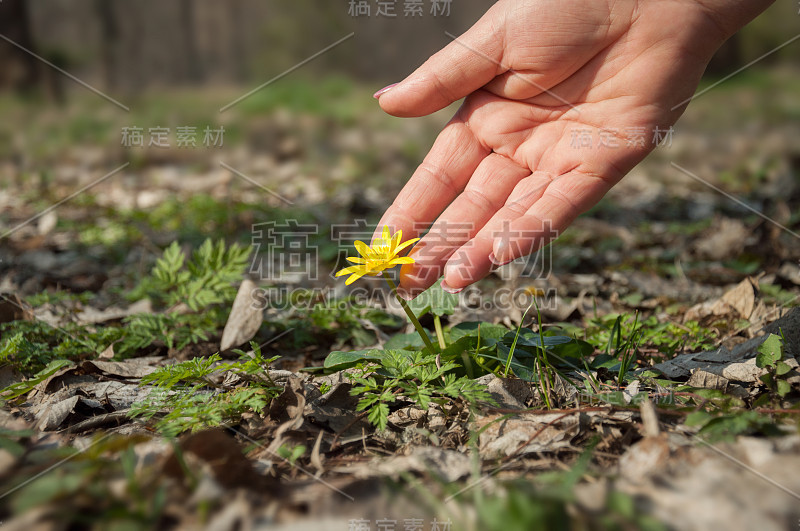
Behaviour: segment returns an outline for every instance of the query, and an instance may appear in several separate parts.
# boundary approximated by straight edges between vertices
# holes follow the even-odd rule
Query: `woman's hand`
[[[499,0],[470,30],[436,54],[401,83],[377,95],[384,111],[405,118],[433,113],[466,96],[462,106],[438,137],[432,148],[380,222],[414,238],[434,223],[429,233],[411,252],[417,263],[402,267],[401,288],[413,297],[444,274],[443,287],[454,292],[486,276],[495,267],[532,252],[562,232],[577,216],[588,209],[654,148],[653,131],[669,129],[684,110],[715,50],[733,33],[772,2],[667,0],[639,1],[535,0]]]

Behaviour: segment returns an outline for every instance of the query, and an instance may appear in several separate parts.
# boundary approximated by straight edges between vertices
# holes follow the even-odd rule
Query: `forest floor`
[[[427,349],[380,278],[349,285],[333,277],[358,239],[368,239],[379,217],[423,156],[451,109],[424,119],[400,120],[383,115],[363,88],[335,79],[314,82],[285,80],[220,114],[235,92],[143,95],[128,113],[78,94],[65,108],[4,97],[0,108],[0,270],[0,519],[4,529],[141,528],[409,530],[480,529],[788,529],[800,520],[800,370],[800,111],[798,75],[785,71],[748,71],[696,99],[661,147],[541,254],[505,266],[456,297],[434,289],[412,304],[435,347]],[[144,146],[125,146],[136,126],[143,130]]]

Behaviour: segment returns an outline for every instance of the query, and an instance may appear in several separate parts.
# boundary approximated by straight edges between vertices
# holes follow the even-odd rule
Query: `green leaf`
[[[760,368],[772,367],[783,358],[783,346],[780,337],[771,333],[762,344],[758,348],[758,353],[756,357],[756,365]]]
[[[384,312],[385,311],[373,309],[374,310],[369,310],[365,313],[364,318],[379,327],[386,328],[398,329],[404,326],[408,321],[402,317]]]
[[[511,366],[512,373],[522,380],[531,382],[537,380],[537,374],[535,370],[536,356],[528,351],[520,348],[516,348],[513,352]],[[497,347],[499,358],[504,364],[511,352],[511,347],[503,343],[498,343]],[[487,357],[491,359],[491,356],[484,356]]]
[[[240,279],[251,250],[234,244],[226,249],[225,243],[222,239],[215,243],[208,239],[192,254],[189,262],[177,242],[173,242],[156,262],[150,276],[144,279],[128,296],[133,300],[149,297],[157,304],[163,306],[173,306],[178,303],[185,303],[191,310],[198,311],[210,305],[232,301],[236,293],[235,283]]]
[[[61,359],[51,361],[44,369],[37,373],[30,379],[20,382],[15,383],[5,388],[0,391],[0,397],[4,400],[13,400],[31,391],[35,386],[44,381],[49,377],[64,367],[74,365],[72,361]]]
[[[729,395],[720,390],[703,388],[685,387],[677,390],[688,390],[702,398],[707,400],[717,407],[725,411],[735,408],[740,408],[745,406],[744,401],[731,395]]]
[[[379,403],[371,409],[368,415],[368,420],[380,430],[384,430],[388,422],[389,408],[387,404],[383,403]]]
[[[16,513],[20,514],[38,507],[46,506],[55,499],[66,500],[86,489],[86,479],[83,475],[62,470],[56,470],[52,473],[45,474],[33,481],[24,485],[14,496],[11,501],[12,510]]]
[[[778,376],[782,376],[786,374],[792,370],[791,366],[790,366],[786,363],[782,361],[778,361],[776,364],[775,373]]]
[[[441,353],[441,359],[444,360],[454,360],[452,359],[461,360],[461,353],[473,353],[478,345],[477,344],[478,340],[477,337],[465,336],[449,344]],[[483,338],[481,338],[481,343],[483,343]]]
[[[613,372],[617,370],[621,366],[621,362],[617,357],[607,354],[599,354],[593,359],[589,365],[593,369],[597,369],[604,368],[608,370]]]
[[[439,316],[452,314],[458,304],[458,296],[446,292],[442,289],[439,281],[436,281],[430,288],[408,303],[409,306],[418,318],[429,312]]]
[[[776,385],[776,391],[779,396],[782,397],[786,396],[791,390],[791,386],[789,382],[785,380],[777,380]]]
[[[523,329],[520,333],[517,342],[517,346],[527,346],[539,348],[543,343],[545,347],[569,343],[575,340],[573,338],[566,336],[549,336],[545,335],[542,339],[539,334],[529,329]],[[514,331],[510,331],[504,336],[503,340],[505,343],[510,345],[516,335]]]
[[[704,424],[698,434],[707,437],[711,442],[722,440],[731,440],[736,436],[741,434],[764,433],[779,433],[779,431],[770,417],[759,413],[755,411],[741,411],[728,415],[722,415],[714,417]]]
[[[455,342],[464,337],[473,337],[477,338],[480,334],[480,342],[481,346],[493,346],[505,336],[509,331],[505,326],[484,322],[463,322],[450,328],[450,339]]]
[[[703,426],[709,422],[712,418],[714,417],[705,411],[696,411],[687,415],[684,422],[685,426]]]
[[[548,353],[550,360],[553,364],[568,367],[575,369],[583,369],[583,359],[591,355],[594,351],[593,346],[585,341],[572,338],[572,341],[556,345],[548,349]]]
[[[386,358],[388,351],[380,349],[365,349],[367,350],[349,351],[333,351],[327,356],[324,363],[324,368],[332,370],[342,370],[353,366],[363,361],[380,361]]]
[[[34,434],[33,430],[9,430],[5,428],[0,428],[0,449],[4,450],[13,456],[18,458],[25,454],[27,448],[16,439],[32,437]]]
[[[610,354],[613,351],[615,354],[619,350],[622,339],[622,334],[621,327],[623,316],[621,315],[616,317],[616,319],[611,331],[605,352],[606,354]]]
[[[390,350],[413,349],[420,349],[426,346],[418,333],[414,332],[415,333],[401,334],[396,334],[386,341],[384,345],[385,349]],[[426,331],[433,342],[437,340],[435,337]]]
[[[527,377],[530,371],[537,352],[543,344],[548,355],[548,360],[552,365],[576,369],[584,368],[581,359],[592,354],[594,349],[590,343],[570,337],[561,335],[546,335],[542,337],[529,329],[523,329],[518,338],[513,358],[529,370],[518,368]],[[509,331],[502,339],[504,346],[509,347],[514,342],[515,331]],[[506,357],[510,349],[503,348],[503,352]],[[516,369],[515,371],[518,377],[523,378]],[[613,360],[616,365],[618,360]]]

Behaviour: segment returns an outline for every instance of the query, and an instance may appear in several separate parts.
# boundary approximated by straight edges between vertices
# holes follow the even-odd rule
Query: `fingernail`
[[[379,99],[381,95],[382,95],[397,85],[399,84],[397,83],[393,83],[381,89],[374,93],[373,98],[378,99]]]
[[[509,243],[507,239],[497,238],[494,243],[492,252],[489,257],[492,263],[498,267],[510,263],[514,259],[500,258],[497,256],[504,257],[511,253],[509,253]]]
[[[503,262],[498,262],[498,261],[494,253],[492,253],[494,252],[490,253],[489,258],[490,262],[496,267],[501,267],[513,261],[514,260],[507,260]]]
[[[401,298],[407,301],[411,301],[414,297],[406,290],[401,287],[398,287],[396,291],[397,295]]]
[[[464,288],[454,288],[448,285],[445,280],[442,280],[440,285],[443,290],[448,293],[453,294],[457,294],[463,291]]]

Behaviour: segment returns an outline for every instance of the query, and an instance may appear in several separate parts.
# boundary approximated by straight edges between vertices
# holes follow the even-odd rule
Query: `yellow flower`
[[[534,297],[542,297],[546,295],[546,293],[544,290],[533,285],[530,285],[523,289],[525,293]]]
[[[377,276],[385,270],[398,265],[414,263],[414,259],[409,257],[397,257],[397,254],[420,239],[416,238],[402,243],[402,230],[391,236],[388,226],[384,226],[382,237],[374,241],[371,248],[361,241],[355,241],[355,247],[361,256],[353,258],[349,257],[347,259],[356,265],[350,266],[337,272],[335,276],[351,275],[346,281],[347,286],[363,276]]]

